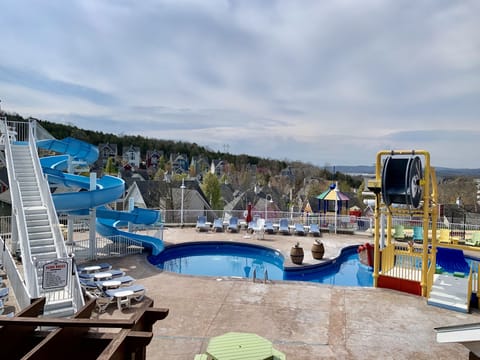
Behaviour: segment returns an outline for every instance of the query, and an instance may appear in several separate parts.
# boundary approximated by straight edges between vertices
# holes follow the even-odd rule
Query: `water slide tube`
[[[41,140],[37,142],[38,147],[67,155],[46,156],[40,159],[43,170],[50,184],[60,184],[64,186],[83,190],[52,195],[53,200],[57,211],[71,213],[77,215],[83,215],[88,214],[90,208],[97,208],[97,231],[103,236],[111,236],[120,235],[138,241],[155,255],[162,251],[164,246],[162,240],[147,235],[135,234],[120,230],[116,227],[129,222],[137,224],[154,224],[158,219],[159,215],[157,211],[145,209],[135,209],[130,212],[120,212],[107,209],[104,205],[114,201],[122,196],[124,191],[124,181],[118,177],[107,176],[97,179],[95,190],[90,190],[90,177],[65,173],[70,158],[76,161],[83,161],[90,164],[98,159],[98,149],[90,144],[71,138],[60,140],[53,139]]]

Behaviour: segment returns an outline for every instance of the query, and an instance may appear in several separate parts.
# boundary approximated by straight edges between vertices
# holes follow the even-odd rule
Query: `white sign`
[[[66,261],[56,260],[43,265],[43,279],[42,286],[44,290],[51,289],[62,288],[67,285],[68,273],[68,264]]]

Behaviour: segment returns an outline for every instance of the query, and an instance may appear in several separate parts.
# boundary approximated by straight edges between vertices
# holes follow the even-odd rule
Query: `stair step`
[[[427,298],[427,304],[439,307],[446,309],[460,312],[467,313],[469,312],[469,306],[466,304],[461,303],[457,303],[440,299],[433,298],[429,298],[428,300]]]
[[[28,196],[26,197],[22,196],[22,201],[24,204],[27,203],[37,202],[41,203],[41,196],[37,195],[35,196]]]
[[[49,228],[50,224],[48,218],[48,216],[44,216],[44,217],[36,219],[34,218],[29,218],[27,219],[28,225],[28,227],[35,227],[48,226]]]
[[[44,239],[40,239],[30,240],[30,247],[34,247],[49,246],[54,245],[54,240],[50,238],[46,238]]]
[[[48,223],[45,225],[41,226],[37,225],[38,226],[31,226],[33,225],[29,222],[28,221],[27,227],[27,231],[29,235],[32,234],[42,233],[46,233],[50,232],[51,234],[51,228],[49,224]]]
[[[34,244],[31,244],[30,248],[31,254],[32,256],[36,256],[39,254],[43,254],[56,253],[56,250],[55,245],[47,245],[49,246],[44,245],[36,246],[31,246]]]
[[[48,213],[46,207],[41,205],[38,206],[24,207],[24,211],[27,216],[31,214],[33,214]]]
[[[42,202],[40,201],[26,201],[24,202],[23,203],[24,207],[38,207],[42,205]]]
[[[20,189],[21,195],[22,196],[40,195],[40,191],[38,187],[34,186],[36,187],[31,187]]]
[[[39,253],[34,255],[34,256],[32,254],[32,258],[35,257],[36,260],[53,260],[57,259],[57,253],[55,252],[47,252],[43,253]]]
[[[46,231],[48,232],[41,232],[29,234],[28,235],[30,241],[34,240],[51,239],[53,238],[53,235],[51,231]]]

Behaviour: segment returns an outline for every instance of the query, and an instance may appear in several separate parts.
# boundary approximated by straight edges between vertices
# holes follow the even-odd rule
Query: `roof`
[[[335,189],[328,189],[321,194],[317,196],[317,199],[324,200],[334,201],[336,200],[345,201],[349,201],[350,199],[349,197],[340,191],[339,191]]]

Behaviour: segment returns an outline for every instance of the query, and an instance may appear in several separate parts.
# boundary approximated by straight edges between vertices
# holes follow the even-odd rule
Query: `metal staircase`
[[[43,205],[39,188],[39,185],[36,180],[33,163],[28,146],[22,145],[11,145],[12,155],[12,159],[15,166],[15,173],[18,183],[20,192],[20,196],[25,216],[25,222],[28,238],[30,245],[30,253],[33,259],[40,260],[52,260],[57,258],[57,255],[51,225],[49,220],[47,208]]]
[[[67,317],[73,315],[83,304],[83,298],[79,284],[78,277],[73,270],[73,259],[68,256],[50,192],[49,185],[43,174],[37,152],[32,123],[28,123],[28,139],[21,142],[17,140],[17,130],[3,122],[2,127],[2,141],[5,151],[5,160],[8,172],[12,202],[12,220],[17,225],[12,232],[13,245],[20,249],[22,263],[24,286],[23,302],[40,297],[46,297],[46,304],[44,310],[44,316],[53,317]]]

